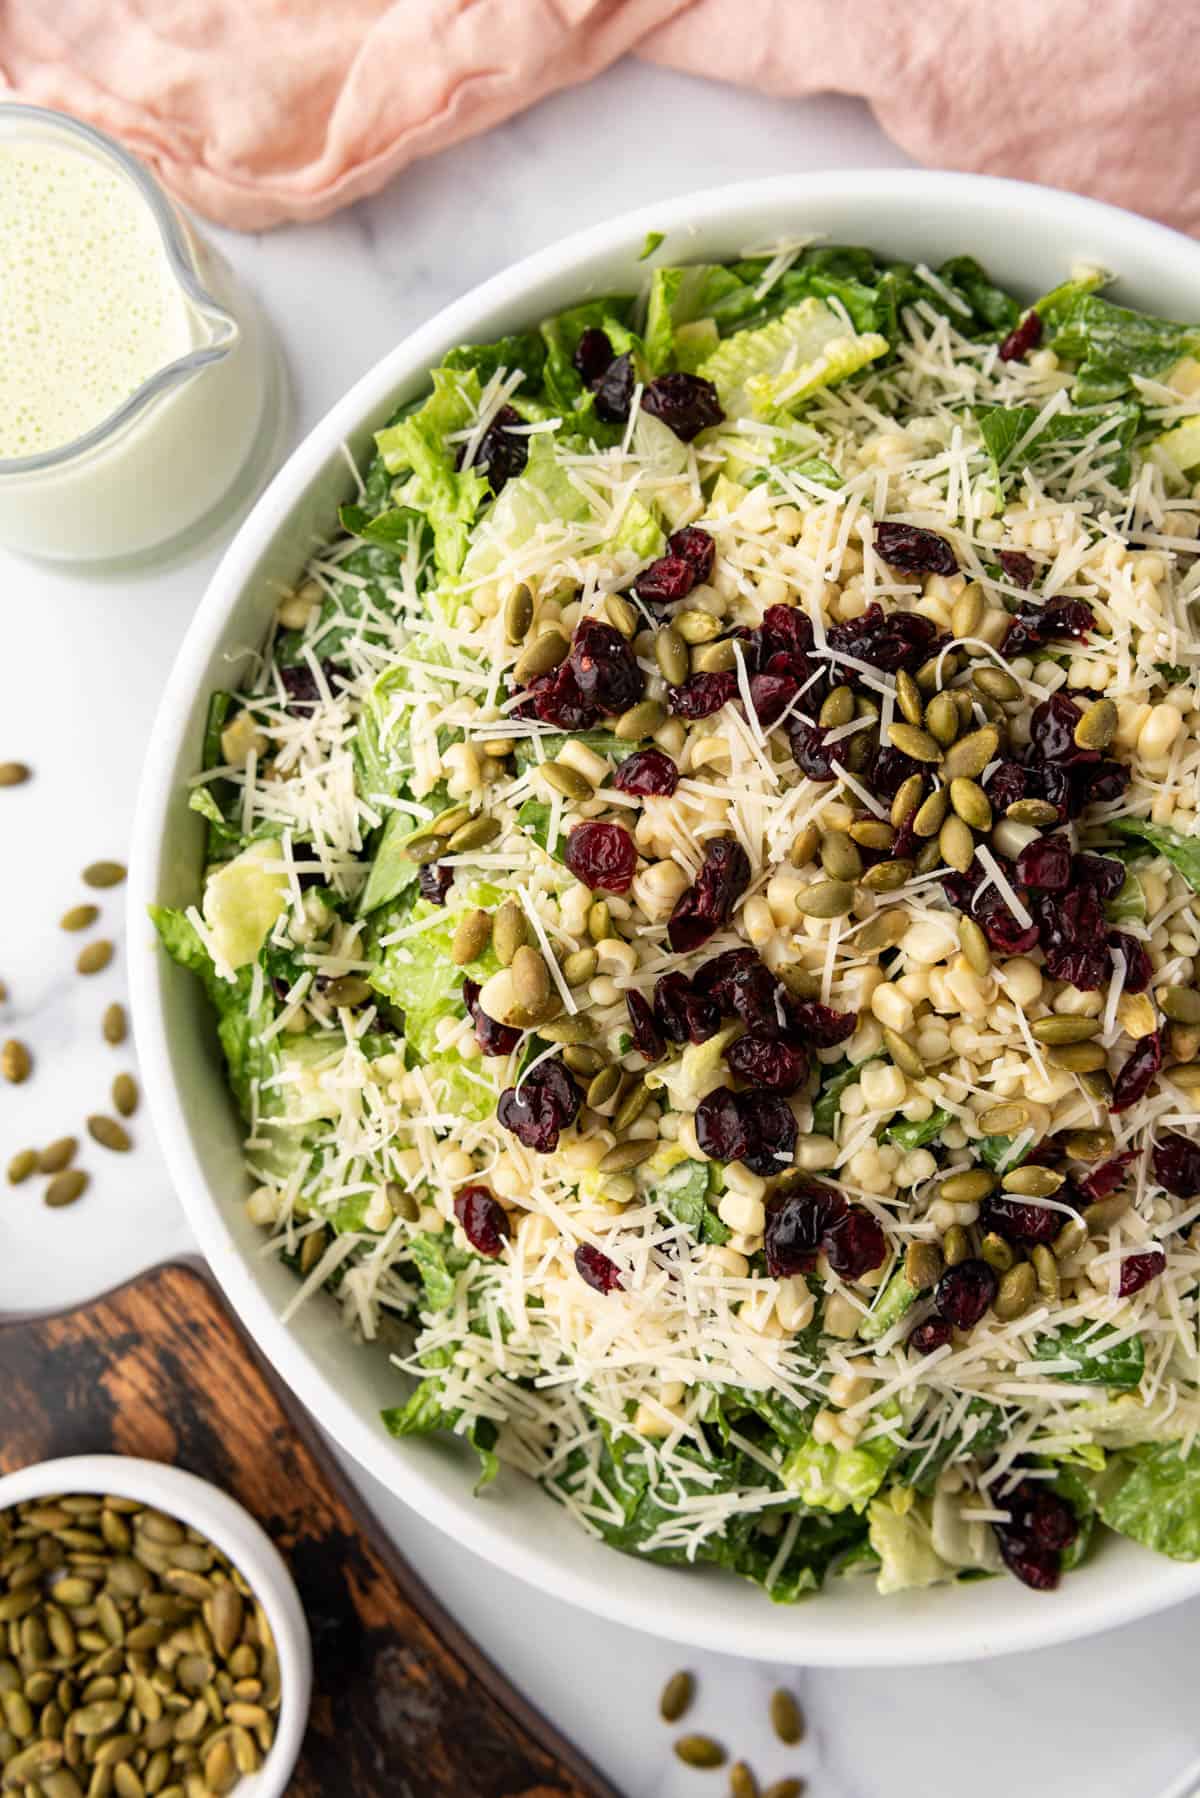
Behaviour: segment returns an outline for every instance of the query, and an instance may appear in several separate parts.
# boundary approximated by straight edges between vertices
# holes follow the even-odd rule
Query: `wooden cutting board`
[[[437,1604],[331,1461],[307,1419],[262,1362],[199,1263],[172,1263],[153,1269],[106,1296],[72,1311],[0,1324],[0,1472],[44,1459],[82,1453],[123,1453],[173,1463],[222,1486],[258,1518],[292,1569],[308,1619],[314,1650],[313,1706],[301,1757],[288,1798],[606,1798],[621,1797],[506,1681]]]

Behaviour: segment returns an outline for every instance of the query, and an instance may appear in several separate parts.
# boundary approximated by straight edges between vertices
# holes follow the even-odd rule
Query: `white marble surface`
[[[654,1703],[664,1676],[690,1658],[702,1685],[695,1721],[747,1756],[766,1781],[796,1769],[810,1777],[812,1798],[1012,1798],[1155,1798],[1200,1748],[1193,1670],[1200,1604],[1075,1647],[973,1667],[862,1673],[771,1669],[680,1650],[568,1610],[472,1559],[359,1474],[360,1484],[428,1582],[480,1642],[630,1798],[682,1798],[724,1786],[674,1764]],[[904,162],[857,103],[833,98],[787,106],[632,64],[404,177],[390,192],[319,227],[223,241],[230,258],[264,297],[290,357],[296,400],[293,439],[412,325],[512,259],[626,206],[723,180],[788,170]],[[36,1079],[0,1092],[0,1163],[19,1147],[58,1136],[104,1102],[111,1075],[131,1057],[100,1042],[99,1013],[123,989],[120,958],[103,977],[83,982],[71,970],[77,942],[56,929],[59,912],[82,897],[76,872],[92,858],[125,854],[144,742],[172,655],[221,544],[176,568],[101,583],[1,558],[0,759],[23,758],[37,769],[34,783],[0,795],[0,973],[10,990],[0,1029],[29,1041],[37,1058]],[[146,1120],[137,1120],[137,1153],[124,1162],[88,1155],[96,1176],[89,1196],[69,1213],[47,1213],[32,1186],[0,1192],[0,1312],[76,1301],[191,1244]],[[800,1693],[810,1720],[810,1740],[792,1754],[773,1744],[764,1719],[768,1691],[784,1677]],[[105,905],[105,925],[120,933],[119,904]]]

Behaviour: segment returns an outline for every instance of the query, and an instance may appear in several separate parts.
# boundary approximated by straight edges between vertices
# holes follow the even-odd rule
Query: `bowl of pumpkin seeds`
[[[193,1474],[155,1462],[120,1456],[81,1456],[42,1462],[0,1479],[0,1793],[47,1798],[112,1798],[281,1798],[288,1788],[306,1725],[311,1687],[311,1648],[303,1610],[287,1567],[263,1530],[239,1503]]]

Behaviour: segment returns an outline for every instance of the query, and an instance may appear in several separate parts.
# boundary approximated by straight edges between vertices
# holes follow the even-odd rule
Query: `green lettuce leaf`
[[[545,348],[543,379],[546,396],[550,403],[564,413],[574,413],[591,400],[572,361],[580,339],[586,329],[604,330],[616,355],[628,353],[637,348],[637,340],[630,327],[635,303],[631,295],[609,295],[592,300],[566,310],[543,322],[540,332]],[[619,434],[619,427],[609,427],[609,435],[614,441]]]
[[[462,1412],[444,1408],[441,1380],[432,1375],[422,1380],[405,1406],[385,1408],[380,1414],[385,1427],[392,1436],[398,1438],[442,1432],[453,1432]],[[466,1431],[465,1437],[476,1451],[480,1461],[480,1475],[475,1487],[476,1495],[493,1481],[499,1473],[500,1463],[494,1449],[498,1434],[495,1424],[490,1419],[476,1418]]]
[[[1005,1135],[989,1135],[978,1140],[974,1145],[975,1153],[986,1166],[997,1172],[1007,1172],[1023,1163],[1035,1145],[1033,1138],[1015,1157],[1010,1153],[1015,1138]]]
[[[844,320],[820,300],[811,296],[756,331],[743,332],[725,340],[700,367],[701,376],[716,383],[726,417],[753,416],[765,419],[792,413],[815,392],[849,376],[888,351],[888,341],[880,334],[848,331]]]
[[[1106,463],[1112,481],[1121,486],[1127,485],[1131,474],[1131,450],[1141,422],[1141,408],[1128,403],[1082,412],[1057,413],[1047,420],[1015,457],[1014,452],[1038,420],[1038,408],[1031,406],[978,405],[973,408],[1001,492],[1018,480],[1025,467],[1039,468],[1050,454],[1080,446],[1103,423],[1104,432],[1090,453],[1095,461]]]
[[[701,1241],[719,1244],[728,1240],[730,1232],[710,1202],[713,1183],[713,1164],[694,1160],[684,1160],[667,1172],[650,1192],[650,1201],[664,1209]]]
[[[845,1061],[827,1066],[823,1072],[821,1086],[813,1107],[813,1133],[828,1136],[834,1134],[840,1109],[841,1094],[860,1079],[862,1070],[866,1062],[855,1064]]]
[[[902,1264],[897,1266],[880,1292],[870,1312],[859,1327],[858,1336],[865,1341],[876,1341],[886,1334],[907,1312],[920,1296],[920,1291],[909,1283]]]
[[[1110,828],[1123,837],[1144,842],[1170,863],[1193,891],[1200,892],[1200,837],[1185,836],[1170,826],[1156,824],[1138,818],[1122,817],[1111,822]]]
[[[385,904],[390,904],[407,891],[415,891],[419,878],[419,866],[404,851],[415,829],[411,817],[395,810],[386,819],[373,851],[370,873],[359,902],[359,914],[363,916]]]
[[[546,358],[546,344],[538,333],[528,332],[503,337],[488,344],[460,346],[450,351],[443,361],[442,367],[451,371],[474,371],[482,389],[496,374],[521,369],[526,377],[518,393],[522,398],[536,394],[541,389]]]
[[[1122,885],[1115,897],[1104,905],[1105,918],[1111,923],[1118,924],[1133,921],[1144,922],[1148,915],[1145,894],[1140,881],[1128,871]]]
[[[220,977],[196,930],[182,911],[151,905],[149,914],[162,944],[173,960],[198,976],[217,1015],[218,1036],[228,1069],[230,1084],[244,1118],[250,1118],[253,1083],[269,1076],[277,1065],[277,1038],[263,1043],[260,1036],[276,1015],[269,982],[262,981],[262,996],[256,1010],[250,1007],[253,973],[251,965],[240,968],[233,983]]]
[[[404,1012],[406,1041],[413,1054],[423,1060],[438,1057],[437,1026],[445,1018],[466,1016],[461,994],[463,980],[466,975],[482,983],[499,967],[490,944],[479,959],[465,967],[455,966],[450,952],[454,934],[467,911],[481,905],[496,905],[502,896],[496,888],[480,885],[458,904],[438,908],[421,898],[411,907],[411,921],[433,920],[427,929],[381,949],[377,939],[391,923],[390,914],[375,914],[380,923],[368,934],[367,953],[372,964],[366,976],[374,990],[400,1008]]]
[[[784,1483],[810,1508],[838,1513],[850,1507],[861,1514],[883,1484],[899,1452],[898,1445],[887,1435],[879,1435],[850,1449],[841,1449],[831,1443],[817,1443],[814,1439],[787,1454],[780,1473]],[[892,1400],[891,1412],[898,1415],[899,1409]],[[889,1407],[885,1406],[881,1415],[888,1414]]]
[[[1144,1374],[1144,1345],[1140,1336],[1131,1337],[1109,1348],[1105,1346],[1108,1339],[1093,1332],[1089,1335],[1085,1327],[1066,1325],[1055,1332],[1037,1337],[1033,1347],[1034,1358],[1040,1361],[1068,1360],[1073,1364],[1070,1370],[1055,1370],[1054,1377],[1065,1382],[1104,1385],[1111,1388],[1137,1388]]]
[[[1111,1456],[1107,1471],[1098,1478],[1099,1516],[1108,1527],[1168,1557],[1186,1562],[1200,1559],[1200,1445],[1183,1458],[1177,1442],[1129,1449]]]
[[[443,574],[454,577],[461,569],[469,546],[471,525],[491,492],[487,480],[473,469],[456,468],[461,445],[450,440],[453,434],[469,428],[477,414],[481,396],[480,380],[474,370],[439,369],[432,370],[432,397],[400,423],[377,433],[376,442],[385,466],[392,476],[409,476],[395,493],[397,504],[421,514],[433,531],[435,560]]]
[[[885,1596],[906,1590],[919,1589],[943,1582],[953,1577],[955,1569],[940,1557],[934,1547],[928,1505],[917,1502],[904,1509],[897,1509],[892,1499],[900,1495],[889,1493],[873,1500],[868,1510],[870,1544],[879,1559],[877,1590]]]
[[[1048,308],[1048,343],[1063,361],[1076,367],[1073,396],[1079,405],[1101,403],[1119,398],[1131,390],[1134,376],[1154,378],[1163,376],[1183,357],[1200,353],[1200,325],[1175,322],[1114,304],[1091,292],[1077,293]]]
[[[942,1130],[954,1121],[954,1114],[937,1107],[926,1120],[919,1122],[901,1122],[885,1126],[879,1135],[879,1140],[896,1146],[908,1152],[934,1141],[941,1135]]]

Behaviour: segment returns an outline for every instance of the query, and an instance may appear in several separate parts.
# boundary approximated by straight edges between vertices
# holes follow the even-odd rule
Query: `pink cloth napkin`
[[[186,202],[220,223],[246,229],[321,217],[380,188],[409,163],[493,125],[556,89],[584,81],[630,50],[672,67],[790,97],[830,90],[864,96],[894,140],[922,162],[1025,177],[1098,195],[1192,231],[1200,230],[1200,136],[1194,128],[1200,84],[1192,10],[1152,0],[810,0],[4,0],[0,7],[0,93],[85,117],[125,142]],[[697,185],[721,179],[720,166],[703,162],[703,119],[697,113]]]

